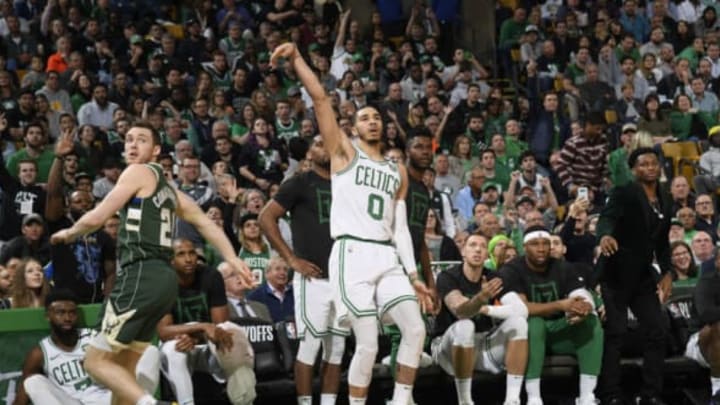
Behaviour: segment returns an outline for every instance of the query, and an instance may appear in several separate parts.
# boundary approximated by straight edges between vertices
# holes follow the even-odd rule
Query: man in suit
[[[261,302],[266,305],[270,312],[273,322],[279,322],[283,321],[294,320],[294,294],[292,286],[289,283],[289,267],[284,259],[280,257],[272,257],[268,263],[265,270],[265,281],[256,288],[253,292],[249,294],[248,299]]]
[[[643,384],[639,405],[665,405],[661,398],[666,329],[663,324],[661,304],[670,294],[672,286],[670,255],[668,238],[673,200],[661,191],[658,181],[660,168],[657,152],[650,148],[638,148],[630,154],[628,161],[636,180],[626,185],[613,189],[597,224],[597,236],[603,256],[601,264],[604,268],[600,277],[607,318],[605,330],[605,347],[600,385],[603,404],[622,405],[621,390],[620,353],[624,335],[627,329],[627,312],[628,306],[637,317],[641,330],[645,330],[645,340],[643,368]],[[660,273],[653,264],[653,257],[658,262]]]
[[[266,305],[260,302],[245,299],[245,289],[241,283],[237,271],[231,266],[224,262],[218,266],[218,270],[221,274],[223,278],[227,298],[228,314],[229,321],[236,321],[242,318],[257,318],[272,324],[272,318]]]

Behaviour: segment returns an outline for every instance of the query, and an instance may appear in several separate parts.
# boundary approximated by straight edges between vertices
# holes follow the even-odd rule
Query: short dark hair
[[[427,127],[423,126],[419,126],[411,130],[408,134],[408,140],[410,140],[416,137],[425,137],[432,138],[433,134],[431,132]]]
[[[18,169],[21,164],[31,164],[35,166],[36,170],[38,169],[38,164],[36,160],[31,159],[27,158],[29,159],[23,159],[19,161],[18,162]]]
[[[151,132],[154,144],[160,146],[162,145],[162,139],[158,131],[147,121],[140,120],[135,122],[130,126],[140,128],[148,130]]]
[[[29,123],[25,128],[23,133],[23,137],[27,136],[29,129],[33,127],[40,128],[43,136],[45,136],[45,128],[40,121],[36,119]]]
[[[522,152],[519,157],[519,161],[520,163],[524,161],[526,157],[531,157],[535,160],[537,160],[533,152],[529,150],[526,150]]]
[[[641,155],[652,154],[659,158],[658,152],[652,148],[646,147],[641,147],[632,151],[628,158],[628,166],[631,168],[635,167],[637,161]]]
[[[44,304],[46,311],[55,301],[70,301],[76,304],[76,305],[80,303],[75,293],[68,289],[64,289],[54,289],[46,296]]]
[[[221,140],[226,140],[229,142],[231,142],[231,140],[229,136],[225,135],[219,135],[221,136],[217,136],[214,140],[215,145],[216,144]]]
[[[473,110],[475,111],[471,111],[468,115],[468,121],[469,123],[471,119],[478,118],[483,119],[481,120],[485,121],[485,118],[482,112],[481,111]]]
[[[489,153],[493,155],[493,157],[496,157],[496,154],[494,150],[489,148],[488,148],[481,150],[480,154],[481,160],[484,155]]]
[[[164,153],[158,156],[156,160],[159,162],[163,160],[169,159],[173,161],[174,163],[174,159],[173,158],[170,154]]]
[[[589,114],[586,120],[586,125],[606,125],[606,121],[604,116],[602,112],[594,111]]]
[[[25,87],[21,89],[18,94],[18,98],[24,95],[28,94],[34,97],[35,95],[34,91],[29,87]]]
[[[373,103],[369,103],[363,107],[357,109],[353,115],[351,121],[352,124],[354,125],[356,122],[359,112],[365,109],[370,108],[371,108],[375,110],[379,113],[380,113],[381,109],[376,105]]]

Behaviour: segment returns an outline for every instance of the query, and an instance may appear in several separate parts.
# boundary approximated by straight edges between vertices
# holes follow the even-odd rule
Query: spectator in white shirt
[[[106,85],[99,83],[94,86],[92,100],[82,105],[78,111],[78,122],[80,127],[87,124],[92,125],[104,131],[113,127],[113,115],[118,105],[112,102],[108,101],[108,94]]]

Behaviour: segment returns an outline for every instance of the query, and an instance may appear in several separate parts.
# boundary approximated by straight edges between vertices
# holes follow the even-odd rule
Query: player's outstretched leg
[[[393,405],[407,405],[412,397],[412,391],[426,334],[425,325],[421,317],[419,305],[415,300],[406,300],[398,303],[387,311],[387,315],[393,320],[400,330],[401,334],[401,339],[397,357],[397,364],[396,379],[392,402]]]
[[[356,349],[354,354],[348,371],[349,401],[350,405],[364,405],[367,399],[368,390],[372,377],[372,371],[378,349],[378,332],[377,319],[373,316],[359,317],[360,318],[351,317],[352,329],[356,339]]]

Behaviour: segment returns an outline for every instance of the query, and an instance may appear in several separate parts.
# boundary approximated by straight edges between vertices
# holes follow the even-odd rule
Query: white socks
[[[323,393],[322,395],[321,393],[321,398],[320,405],[335,405],[337,396],[337,394],[335,394]]]
[[[349,396],[349,404],[352,405],[365,405],[367,397],[360,398]]]
[[[297,399],[297,405],[312,405],[312,396],[310,395],[308,396],[298,396]]]
[[[712,395],[713,395],[719,391],[720,391],[720,377],[710,377],[712,390]]]
[[[458,402],[460,405],[472,403],[471,390],[472,382],[472,378],[466,378],[460,379],[456,378],[455,383],[458,400]]]
[[[540,378],[534,379],[525,379],[525,388],[528,396],[528,400],[533,399],[541,399],[540,388]]]
[[[144,395],[144,396],[139,399],[136,403],[136,405],[156,405],[157,401],[151,395],[147,394]]]
[[[594,391],[596,387],[597,383],[597,376],[584,374],[581,374],[580,377],[579,396],[581,401],[585,401],[587,399],[594,399]]]
[[[506,392],[505,399],[506,401],[513,400],[520,400],[520,393],[522,388],[522,384],[524,379],[524,375],[517,375],[507,374],[506,379]]]
[[[407,405],[412,397],[412,392],[413,386],[399,383],[396,382],[394,388],[392,403],[394,405]]]

